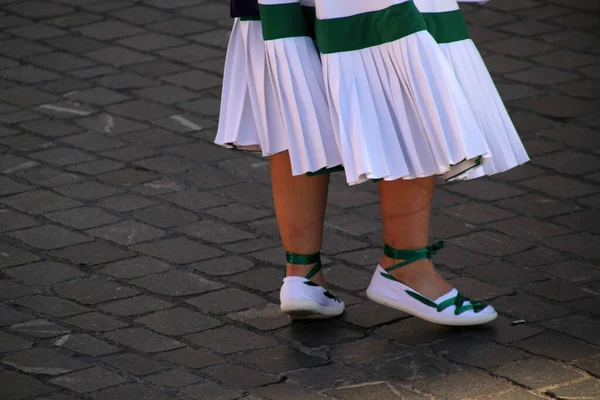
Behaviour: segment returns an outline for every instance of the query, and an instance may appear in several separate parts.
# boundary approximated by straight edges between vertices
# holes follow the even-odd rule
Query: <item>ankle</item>
[[[286,277],[293,276],[306,277],[313,268],[315,264],[308,265],[286,264]],[[325,280],[322,270],[318,272],[312,277],[308,279],[324,287]]]

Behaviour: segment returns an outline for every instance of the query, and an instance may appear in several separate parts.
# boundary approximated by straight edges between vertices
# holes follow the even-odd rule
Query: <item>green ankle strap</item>
[[[445,247],[445,244],[442,240],[436,243],[421,249],[413,250],[397,250],[388,245],[384,245],[384,255],[393,259],[400,259],[405,261],[385,269],[386,272],[390,272],[397,269],[422,259],[431,259],[435,253]]]
[[[320,253],[317,253],[309,255],[302,255],[289,252],[286,252],[286,259],[287,263],[291,264],[300,265],[306,265],[315,264],[313,268],[310,271],[305,277],[306,279],[310,279],[320,271],[322,267],[322,261],[321,263]]]

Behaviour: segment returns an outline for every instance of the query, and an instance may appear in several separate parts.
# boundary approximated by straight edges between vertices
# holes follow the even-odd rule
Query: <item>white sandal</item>
[[[319,253],[311,255],[300,255],[288,252],[286,255],[287,262],[291,264],[302,265],[316,264],[305,277],[292,276],[284,278],[280,293],[281,310],[286,313],[293,319],[316,319],[331,318],[342,314],[345,308],[345,304],[339,297],[335,296],[321,286],[309,280],[318,273],[322,266]]]
[[[367,296],[372,300],[378,303],[413,315],[425,320],[442,325],[463,326],[484,324],[497,319],[497,313],[492,306],[471,300],[454,289],[434,300],[429,299],[390,275],[391,271],[422,259],[431,259],[436,252],[445,246],[442,241],[425,248],[416,250],[397,250],[387,245],[384,248],[384,254],[388,257],[405,261],[386,269],[378,265],[367,291]]]

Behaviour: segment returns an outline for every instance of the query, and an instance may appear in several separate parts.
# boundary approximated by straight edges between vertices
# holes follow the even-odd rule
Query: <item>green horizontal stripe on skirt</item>
[[[438,44],[442,44],[455,42],[470,39],[470,37],[467,26],[462,13],[459,9],[454,11],[438,13],[423,13],[422,16],[426,24],[427,29],[434,38]]]
[[[294,37],[308,37],[315,38],[315,28],[316,12],[314,7],[306,7],[302,6],[298,3],[292,3],[288,4],[268,5],[259,4],[260,18],[262,25],[263,37],[265,41]]]
[[[417,32],[427,30],[427,25],[413,1],[403,3],[394,5],[385,9],[346,17],[321,20],[316,20],[316,30],[317,42],[321,53],[325,54],[359,50],[395,41]]]

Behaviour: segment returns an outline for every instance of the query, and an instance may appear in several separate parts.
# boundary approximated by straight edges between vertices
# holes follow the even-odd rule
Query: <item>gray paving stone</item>
[[[187,170],[193,168],[193,164],[183,159],[177,157],[167,156],[157,156],[152,158],[141,160],[134,162],[134,165],[139,166],[148,170],[160,172],[164,174],[172,174]]]
[[[146,353],[153,353],[176,349],[184,346],[184,344],[173,339],[154,333],[149,330],[141,328],[126,328],[105,334],[105,337],[110,340]]]
[[[50,163],[55,165],[62,166],[95,160],[95,157],[79,150],[64,148],[56,148],[31,154],[30,157],[42,161]]]
[[[576,315],[571,315],[561,319],[554,319],[547,321],[541,322],[542,325],[571,335],[582,340],[598,345],[600,343],[600,339],[596,333],[600,325],[599,321],[586,316]]]
[[[20,229],[27,228],[39,225],[37,221],[30,217],[24,214],[6,209],[0,209],[0,232],[5,232]]]
[[[54,337],[70,333],[70,329],[58,325],[49,321],[41,319],[36,319],[10,326],[11,330],[18,333],[39,338],[47,338]]]
[[[32,189],[30,186],[23,185],[15,182],[7,177],[0,177],[0,195],[4,196],[6,195],[20,193]]]
[[[66,356],[53,350],[40,348],[28,350],[6,357],[1,360],[4,364],[9,365],[19,370],[27,373],[47,375],[59,375],[87,368],[89,365],[71,357]]]
[[[216,276],[229,275],[245,271],[254,267],[254,263],[240,257],[232,256],[228,256],[200,262],[194,264],[194,269],[210,275]]]
[[[249,369],[244,368],[240,366],[231,364],[225,364],[204,369],[203,372],[210,376],[216,380],[224,383],[232,387],[236,387],[242,389],[249,389],[277,382],[278,378],[271,376]]]
[[[542,242],[545,245],[555,249],[572,253],[585,257],[585,258],[596,259],[600,258],[600,257],[595,250],[600,245],[600,241],[594,236],[583,234],[573,234],[556,238],[548,239]]]
[[[16,150],[27,151],[32,151],[41,150],[52,146],[52,143],[46,141],[36,136],[27,134],[20,134],[6,137],[0,140],[0,144],[1,143],[12,148]]]
[[[58,28],[43,24],[29,24],[5,30],[12,35],[32,40],[36,40],[47,39],[53,37],[64,35],[66,32]]]
[[[237,283],[246,287],[266,293],[279,289],[281,285],[284,272],[281,270],[273,268],[258,268],[243,272],[229,278],[230,281]]]
[[[253,307],[243,311],[240,311],[227,315],[228,318],[239,321],[245,324],[261,330],[271,330],[283,327],[289,325],[291,322],[288,316],[281,312],[280,306],[272,303],[265,303]]]
[[[544,356],[563,361],[573,361],[579,359],[584,359],[598,353],[597,349],[585,343],[565,335],[552,332],[545,332],[541,334],[521,341],[516,342],[512,344],[529,352],[540,356]]]
[[[74,352],[95,357],[98,356],[114,353],[121,351],[118,347],[113,346],[92,336],[85,334],[69,334],[57,339],[54,343],[55,346],[66,348]]]
[[[600,272],[595,265],[574,260],[567,260],[539,267],[542,271],[558,278],[568,280],[574,282],[583,282],[596,280],[600,276]]]
[[[217,244],[227,243],[256,237],[256,235],[238,229],[225,224],[217,223],[213,221],[200,221],[178,228],[177,231],[205,241]]]
[[[234,288],[226,288],[226,289],[209,293],[187,300],[186,302],[202,310],[217,314],[223,314],[241,310],[262,304],[266,301],[264,299],[251,293]]]
[[[144,197],[133,194],[123,194],[104,199],[98,203],[101,206],[113,210],[121,212],[125,212],[147,207],[157,203],[153,201]]]
[[[30,348],[34,343],[16,336],[0,331],[0,353],[6,353]]]
[[[223,205],[232,202],[229,200],[211,193],[192,190],[180,191],[176,193],[168,194],[162,196],[159,198],[180,206],[189,210],[199,210]]]
[[[64,317],[79,314],[90,311],[87,307],[84,307],[70,301],[51,296],[36,295],[22,298],[16,300],[15,303],[19,305],[30,309],[38,313],[47,314],[56,317]]]
[[[19,127],[32,132],[45,136],[55,137],[66,136],[74,133],[81,132],[82,129],[67,122],[60,121],[46,120],[40,121],[33,121],[20,124]]]
[[[61,76],[51,72],[41,69],[35,67],[30,65],[25,66],[21,66],[13,68],[0,71],[0,77],[11,80],[27,84],[33,84],[45,81],[55,80],[61,78]]]
[[[46,250],[50,250],[74,245],[91,241],[91,239],[78,233],[72,232],[58,226],[44,225],[39,227],[35,227],[10,233],[9,236],[16,238],[33,247]]]
[[[46,385],[26,375],[9,371],[0,371],[0,390],[12,400],[24,400],[32,397],[50,393],[57,390],[56,389]]]
[[[142,121],[146,121],[168,115],[173,114],[174,111],[164,106],[144,100],[132,100],[132,101],[121,103],[117,105],[110,106],[106,108],[108,112],[137,119]]]
[[[114,139],[98,134],[90,132],[80,134],[60,140],[72,146],[84,149],[85,150],[94,152],[116,148],[126,145],[126,143],[119,140]]]
[[[105,303],[99,306],[100,309],[106,312],[119,316],[129,316],[141,314],[145,314],[149,312],[157,311],[173,307],[174,305],[165,301],[151,296],[142,295],[131,298]]]
[[[127,72],[117,74],[115,69],[114,73],[103,77],[98,80],[98,83],[116,90],[131,89],[135,89],[159,85],[160,83],[154,80],[135,73]],[[135,60],[138,61],[143,62],[143,60]],[[128,66],[133,67],[134,65]]]
[[[86,280],[80,280],[61,284],[54,287],[54,291],[60,295],[77,301],[83,304],[89,305],[93,305],[111,300],[132,297],[141,292],[137,290],[121,286],[119,283],[99,278],[93,278]]]
[[[150,77],[155,78],[180,72],[186,69],[185,67],[168,61],[160,60],[156,60],[147,63],[139,64],[130,67],[130,70],[137,72],[139,74]]]
[[[489,395],[505,391],[512,386],[507,383],[499,381],[481,373],[472,371],[463,371],[439,378],[415,383],[417,388],[440,397],[450,399],[460,399],[466,396],[471,397],[485,395]]]
[[[576,397],[582,398],[595,396],[600,390],[600,380],[595,379],[591,379],[585,381],[562,387],[551,391],[554,395],[560,396],[564,398],[571,398]]]
[[[16,324],[31,320],[35,318],[34,316],[28,313],[20,311],[17,311],[14,307],[10,307],[1,303],[0,304],[0,326],[4,326]]]
[[[217,327],[222,324],[219,320],[184,308],[172,308],[172,309],[161,311],[136,319],[135,322],[146,325],[153,330],[163,334],[176,336],[198,332]]]
[[[158,196],[174,192],[181,191],[185,188],[183,185],[169,178],[164,178],[162,179],[156,180],[140,185],[133,189],[133,191],[142,195],[147,196]]]
[[[53,221],[57,222],[63,225],[69,226],[78,230],[82,230],[113,223],[119,221],[121,218],[105,212],[98,208],[90,207],[82,207],[69,210],[50,213],[43,215]]]
[[[48,18],[68,14],[74,11],[73,8],[52,3],[48,3],[39,1],[25,1],[23,2],[15,3],[6,7],[8,9],[20,15],[31,18]]]
[[[300,324],[294,324],[285,328],[276,334],[280,338],[298,343],[303,346],[310,347],[314,347],[329,346],[353,339],[363,338],[365,334],[356,330],[351,330],[334,323],[330,323],[326,324],[321,321],[307,321],[306,323]]]
[[[172,262],[176,264],[185,264],[197,261],[216,257],[222,255],[222,251],[201,244],[184,238],[178,238],[174,239],[166,239],[150,243],[139,244],[131,247],[131,249],[142,253]]]
[[[113,115],[105,114],[100,114],[76,120],[76,123],[82,127],[101,134],[106,134],[107,130],[114,135],[119,135],[125,133],[148,128],[148,125],[136,122],[128,119]]]
[[[221,86],[221,80],[218,76],[209,74],[198,70],[192,70],[194,71],[183,72],[163,77],[164,80],[177,86],[179,86],[193,90],[204,90],[210,88]]]
[[[93,200],[111,196],[122,191],[122,189],[112,187],[93,181],[87,181],[85,182],[62,186],[56,189],[57,191],[66,196],[82,200]]]
[[[554,280],[547,280],[549,281],[540,282],[529,285],[523,287],[523,289],[531,293],[556,301],[563,302],[575,300],[587,297],[591,297],[595,295],[584,290],[579,286],[573,283]]]
[[[207,280],[200,276],[179,270],[174,270],[167,272],[148,276],[131,281],[132,284],[160,294],[171,296],[183,296],[202,293],[226,287],[216,282]]]
[[[489,369],[505,365],[514,361],[529,357],[527,353],[513,349],[500,346],[482,338],[476,338],[463,336],[444,340],[430,347],[436,353],[444,356],[452,361],[481,368]]]
[[[154,57],[120,47],[112,46],[86,53],[86,56],[100,62],[105,63],[118,68],[127,65],[151,61],[155,58]]]
[[[170,18],[170,14],[165,12],[159,11],[154,8],[139,5],[132,7],[118,10],[111,13],[114,16],[124,20],[128,21],[137,25],[145,25],[153,22]]]
[[[60,170],[43,167],[41,168],[29,169],[18,173],[17,175],[37,185],[49,187],[54,187],[81,182],[83,178],[75,174],[65,172]]]
[[[173,104],[187,101],[194,98],[199,97],[199,94],[171,85],[163,85],[155,87],[149,88],[136,91],[136,93],[142,97],[146,98],[166,104]],[[187,109],[184,104],[181,108]]]
[[[128,324],[126,323],[96,312],[91,312],[66,319],[65,322],[83,329],[98,332],[104,332],[126,327]]]
[[[274,340],[265,336],[258,335],[254,333],[229,325],[195,334],[186,336],[186,339],[200,346],[221,354],[229,354],[239,352],[244,350],[257,349],[275,346],[278,343]],[[222,340],[223,336],[230,339],[226,341]]]
[[[304,353],[289,345],[274,347],[256,350],[236,356],[236,360],[259,367],[263,371],[274,374],[278,374],[289,371],[304,368],[310,368],[322,365],[327,364],[328,360],[323,358],[314,356]]]
[[[188,347],[178,349],[160,354],[160,358],[192,369],[198,369],[213,365],[219,364],[225,362],[222,358],[212,353],[195,349]]]
[[[530,270],[522,266],[505,263],[493,263],[483,265],[470,267],[465,270],[466,273],[473,275],[480,279],[488,281],[498,285],[515,285],[523,283],[538,281],[547,279],[547,276],[541,274]]]
[[[370,364],[383,359],[392,359],[409,352],[408,348],[390,341],[373,338],[366,338],[338,345],[333,348],[331,354],[332,359],[361,365]]]
[[[162,205],[148,208],[131,213],[134,217],[149,224],[162,228],[169,228],[184,225],[195,221],[199,218],[194,214],[190,212],[173,207]],[[187,225],[179,229],[182,232],[186,233],[186,228],[191,225]]]
[[[99,177],[101,179],[106,182],[110,183],[114,185],[125,186],[130,186],[139,184],[147,182],[156,179],[156,174],[151,172],[132,168],[127,168],[105,174]]]
[[[583,376],[558,364],[548,362],[539,358],[531,358],[506,365],[495,370],[494,374],[507,378],[520,384],[533,389],[554,385],[576,379]]]
[[[2,52],[3,56],[11,58],[22,58],[39,54],[50,52],[51,48],[34,42],[23,39],[17,38],[8,40],[4,40],[0,43],[2,47]]]
[[[110,400],[133,399],[162,400],[174,400],[176,398],[163,393],[151,387],[137,383],[129,384],[107,389],[91,395],[94,400]]]
[[[124,165],[120,163],[109,160],[102,159],[68,167],[67,169],[70,171],[82,173],[84,174],[95,175],[106,174],[104,173],[110,172],[121,169]]]
[[[36,289],[26,286],[17,283],[11,280],[7,279],[0,279],[0,297],[6,299],[13,299],[30,295],[37,294],[38,292]]]
[[[63,28],[88,24],[102,19],[100,15],[95,14],[83,11],[85,12],[78,12],[71,14],[59,17],[46,21],[52,24]]]
[[[491,302],[494,307],[498,310],[518,318],[527,320],[528,321],[537,321],[560,316],[568,314],[570,312],[567,308],[560,306],[556,306],[547,302],[539,300],[532,296],[524,294],[519,294],[516,296],[510,296],[502,297]]]
[[[177,388],[190,385],[204,380],[203,378],[197,375],[180,370],[175,369],[175,370],[164,371],[157,374],[145,377],[145,381],[146,380],[158,386]]]
[[[520,252],[528,249],[532,247],[532,243],[510,237],[506,235],[498,233],[486,231],[482,231],[458,238],[450,239],[449,242],[456,245],[484,254],[488,254],[494,256],[504,256]],[[476,236],[476,240],[471,239]]]
[[[116,373],[100,367],[94,367],[85,370],[76,372],[52,379],[49,383],[63,387],[64,387],[77,393],[85,393],[120,384],[125,382],[128,380]]]
[[[7,267],[20,265],[29,263],[35,261],[39,260],[39,257],[27,252],[21,250],[3,243],[0,243],[0,269]]]
[[[427,398],[423,395],[412,391],[406,388],[398,386],[388,382],[374,382],[374,383],[356,387],[358,386],[351,385],[347,387],[336,388],[325,392],[328,395],[333,396],[337,399],[344,400],[356,400],[368,398],[377,398],[381,400],[389,400],[401,398],[407,400],[423,400]],[[320,399],[319,395],[314,394],[314,399]],[[293,397],[289,397],[291,400]],[[313,397],[308,398],[313,399]]]
[[[166,368],[165,365],[151,359],[139,356],[133,353],[124,353],[122,354],[113,355],[101,358],[102,361],[122,371],[130,373],[139,376],[155,373]]]
[[[171,269],[172,267],[160,261],[147,257],[137,257],[137,258],[120,261],[110,264],[103,268],[100,272],[114,277],[120,279],[130,279],[137,278]]]
[[[52,255],[59,258],[70,260],[72,263],[83,266],[101,264],[131,257],[135,255],[134,253],[114,247],[103,241],[97,240],[93,242],[75,246],[53,252]]]
[[[74,30],[92,38],[100,40],[111,40],[134,35],[145,32],[141,29],[118,21],[105,20],[100,22],[89,24],[85,26],[77,28],[74,28]]]
[[[45,103],[49,103],[58,100],[56,96],[45,93],[31,87],[23,86],[16,86],[16,87],[5,89],[0,93],[0,100],[20,107],[27,107],[39,105]]]
[[[378,305],[373,302],[364,302],[347,308],[345,309],[344,320],[356,325],[367,328],[391,322],[407,315],[396,310]]]
[[[444,208],[444,213],[467,221],[468,223],[479,224],[488,223],[494,221],[505,219],[516,216],[512,213],[490,205],[469,202],[469,203],[460,204],[449,208]]]
[[[341,265],[336,265],[325,270],[325,274],[328,280],[338,286],[348,290],[355,291],[365,289],[368,285],[371,279],[371,274]],[[368,264],[375,265],[376,261]]]
[[[144,242],[161,237],[165,235],[165,231],[134,221],[123,221],[115,224],[89,230],[86,231],[86,233],[117,243],[123,246],[130,246],[135,244]]]

